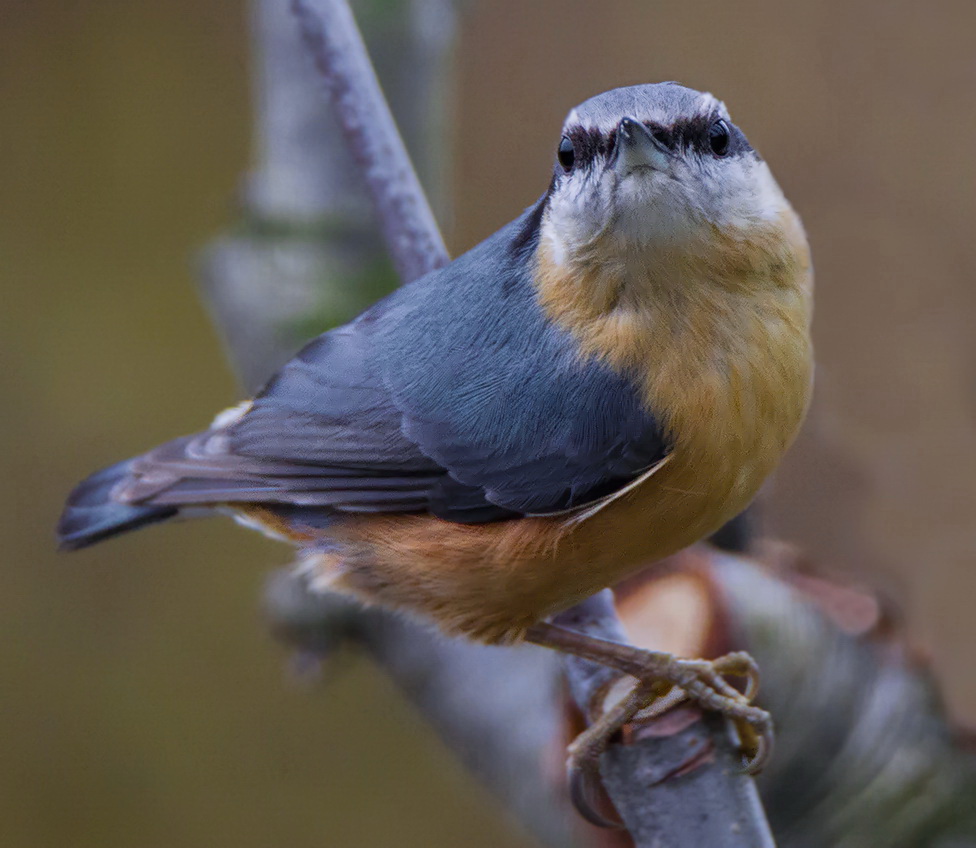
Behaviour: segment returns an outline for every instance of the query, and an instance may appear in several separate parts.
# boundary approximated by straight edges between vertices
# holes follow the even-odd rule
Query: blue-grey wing
[[[404,287],[348,325],[319,337],[283,368],[255,400],[249,411],[227,428],[167,446],[143,458],[142,470],[151,483],[154,464],[179,463],[180,455],[193,454],[166,489],[150,486],[132,490],[128,497],[159,503],[216,500],[261,501],[325,506],[341,511],[426,511],[454,521],[493,521],[516,515],[557,511],[586,503],[619,489],[663,457],[668,449],[655,418],[644,409],[629,379],[596,360],[582,358],[571,336],[544,317],[522,261],[519,233],[525,221],[517,221],[444,269]]]
[[[429,280],[421,295],[390,300],[376,353],[393,402],[403,413],[402,432],[425,454],[450,472],[435,496],[432,511],[446,518],[461,518],[463,500],[454,491],[459,485],[475,491],[489,503],[517,513],[546,513],[580,505],[617,490],[664,457],[668,448],[658,422],[644,407],[632,381],[596,359],[582,357],[574,339],[545,316],[537,300],[525,257],[522,232],[530,216],[525,216]]]
[[[176,505],[225,502],[275,503],[325,507],[350,511],[425,511],[432,488],[448,473],[402,434],[401,417],[367,358],[370,336],[351,324],[316,338],[280,370],[240,417],[209,431],[170,442],[133,461],[130,480],[119,494],[126,501]]]

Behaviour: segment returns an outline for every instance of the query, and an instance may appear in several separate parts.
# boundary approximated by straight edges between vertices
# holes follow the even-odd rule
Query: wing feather
[[[657,421],[643,406],[630,380],[598,361],[582,359],[571,336],[545,320],[518,256],[509,253],[515,232],[524,245],[523,222],[517,221],[448,267],[396,292],[351,323],[313,340],[271,380],[244,413],[225,417],[223,426],[168,443],[137,459],[114,493],[122,502],[167,505],[226,502],[295,504],[352,512],[425,511],[458,522],[496,521],[518,515],[550,513],[600,503],[662,461],[668,450]]]

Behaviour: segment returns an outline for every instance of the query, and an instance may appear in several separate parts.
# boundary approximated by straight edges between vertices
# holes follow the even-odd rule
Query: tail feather
[[[178,509],[173,506],[141,505],[120,503],[112,499],[111,492],[117,483],[128,476],[133,460],[127,460],[97,472],[80,483],[69,496],[57,528],[57,535],[60,546],[63,550],[75,550],[148,524],[163,521],[176,515]]]

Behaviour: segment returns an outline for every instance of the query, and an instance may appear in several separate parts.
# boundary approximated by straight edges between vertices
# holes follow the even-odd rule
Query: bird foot
[[[743,770],[751,774],[757,773],[767,760],[772,748],[772,723],[770,713],[750,704],[758,689],[758,667],[747,653],[737,652],[712,660],[683,660],[668,654],[646,651],[643,657],[644,670],[637,674],[629,656],[627,664],[638,681],[625,696],[598,716],[569,746],[567,765],[571,798],[579,813],[593,824],[604,827],[620,827],[621,823],[607,817],[598,811],[595,800],[599,795],[599,760],[611,741],[624,726],[634,720],[651,721],[684,702],[693,702],[704,709],[720,713],[730,719],[737,729],[742,749],[748,760]],[[728,682],[727,677],[742,677],[747,681],[745,692],[740,692]]]
[[[773,732],[771,714],[751,703],[759,690],[759,669],[753,658],[745,652],[734,652],[713,660],[681,659],[667,653],[651,651],[592,637],[544,623],[530,630],[529,640],[609,666],[638,680],[626,695],[593,719],[589,727],[569,746],[567,763],[572,801],[583,817],[599,826],[620,826],[598,812],[591,800],[599,783],[599,760],[614,736],[627,724],[636,719],[646,721],[656,718],[681,703],[691,702],[706,710],[720,713],[732,721],[738,732],[741,746],[747,760],[744,770],[751,774],[759,773],[772,751]],[[745,679],[744,692],[735,688],[727,678]]]

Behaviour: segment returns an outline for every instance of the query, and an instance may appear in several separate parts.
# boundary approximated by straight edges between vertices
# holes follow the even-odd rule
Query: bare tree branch
[[[449,257],[434,217],[382,93],[364,44],[347,3],[328,0],[292,0],[306,42],[327,87],[349,149],[366,181],[388,250],[402,282],[408,282],[448,263]]]
[[[558,755],[565,743],[561,692],[555,656],[529,647],[514,648],[490,647],[444,637],[428,628],[376,608],[364,609],[343,596],[309,592],[304,581],[288,568],[273,575],[266,593],[266,609],[278,636],[314,662],[330,658],[340,649],[353,644],[378,662],[455,753],[523,825],[544,844],[564,848],[579,844],[580,829],[561,782],[551,780],[547,772],[558,766]]]
[[[970,740],[948,723],[936,684],[926,663],[910,648],[898,619],[872,594],[804,572],[799,558],[782,548],[767,556],[774,569],[737,557],[714,553],[709,570],[722,602],[732,612],[730,638],[749,649],[764,668],[764,705],[777,716],[778,754],[757,781],[780,844],[788,848],[971,848],[976,847],[976,764]]]

